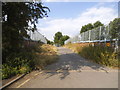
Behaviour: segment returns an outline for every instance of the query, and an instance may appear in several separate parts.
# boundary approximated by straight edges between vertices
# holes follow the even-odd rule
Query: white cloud
[[[48,38],[48,39],[53,40],[53,38],[54,34],[58,31],[60,31],[64,34],[66,34],[72,36],[73,36],[79,33],[80,32],[80,28],[84,25],[89,23],[93,23],[97,21],[98,20],[100,20],[102,23],[107,24],[112,20],[117,17],[117,14],[113,8],[105,7],[94,7],[90,8],[85,11],[77,17],[73,18],[65,19],[51,19],[47,20],[46,18],[44,25],[46,22],[46,27],[42,27],[38,25],[38,30],[40,30],[40,32]]]

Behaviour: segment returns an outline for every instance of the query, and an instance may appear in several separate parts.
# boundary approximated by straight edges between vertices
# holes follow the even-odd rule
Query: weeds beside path
[[[35,64],[38,69],[42,69],[47,65],[51,64],[57,61],[58,57],[57,52],[57,48],[51,45],[45,44],[44,43],[41,47],[40,45],[41,49],[41,53],[36,52],[37,56],[36,58],[38,59],[35,60]]]
[[[52,63],[56,61],[58,57],[57,55],[57,51],[56,47],[46,44],[38,44],[40,43],[36,44],[32,46],[21,49],[21,51],[16,53],[11,53],[6,59],[7,62],[2,65],[2,73],[0,73],[2,75],[2,79],[6,79],[12,77],[16,75],[27,73],[28,73],[37,68],[38,69],[42,69],[47,65]]]
[[[8,88],[15,88],[19,86],[20,85],[20,87],[18,88],[117,88],[118,86],[118,71],[116,70],[111,69],[95,63],[93,63],[89,61],[84,58],[83,58],[77,54],[73,52],[69,49],[61,47],[58,47],[59,62],[58,60],[57,62],[47,66],[42,71],[42,73],[39,72],[36,76],[36,73],[32,75],[28,78],[29,77],[26,77],[12,85]],[[26,82],[26,83],[25,83],[21,85],[20,84],[22,82]],[[31,75],[34,72],[30,73]],[[25,81],[28,80],[30,80],[27,82]],[[26,78],[28,79],[25,79]]]
[[[120,59],[119,61],[118,55],[119,57],[118,53],[115,53],[113,48],[109,47],[103,46],[98,45],[94,46],[87,44],[81,44],[77,43],[75,44],[68,44],[63,47],[65,47],[70,49],[79,54],[83,57],[91,61],[102,65],[107,66],[114,68],[118,68],[120,66],[118,66]]]

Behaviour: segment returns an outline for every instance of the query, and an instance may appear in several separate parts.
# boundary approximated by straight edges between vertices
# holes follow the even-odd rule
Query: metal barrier
[[[111,37],[110,32],[109,25],[107,26],[101,26],[91,30],[89,30],[78,35],[74,37],[69,39],[66,41],[65,42],[66,44],[70,42],[73,43],[80,42],[78,43],[83,42],[97,42],[106,41],[110,41]]]
[[[39,31],[33,31],[35,32],[30,31],[29,33],[28,31],[28,35],[29,35],[31,40],[34,41],[40,41],[46,44],[47,42],[46,36],[45,38],[41,33],[37,32]]]
[[[65,44],[70,43],[105,43],[103,44],[107,46],[109,42],[110,47],[111,46],[114,47],[115,50],[118,50],[119,46],[120,45],[118,45],[120,41],[119,37],[115,38],[112,38],[112,35],[109,33],[112,33],[112,30],[110,30],[110,25],[105,25],[107,26],[101,26],[91,30],[89,30],[80,34],[76,35],[76,36],[71,38],[66,41],[65,40]]]

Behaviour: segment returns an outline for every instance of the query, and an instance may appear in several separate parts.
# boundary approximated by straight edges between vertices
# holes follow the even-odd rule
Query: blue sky
[[[68,35],[72,37],[78,34],[79,34],[81,26],[90,23],[94,23],[95,21],[100,20],[102,23],[107,24],[111,21],[118,16],[118,11],[117,2],[43,2],[43,6],[44,5],[50,8],[51,12],[48,13],[49,18],[40,19],[38,24],[37,27],[39,32],[41,33],[50,40],[53,40],[54,34],[59,31],[60,31],[64,34]]]
[[[72,18],[73,17],[74,18],[75,17],[79,14],[85,11],[85,10],[94,6],[97,6],[97,4],[98,6],[98,2],[47,2],[45,3],[44,4],[44,5],[49,7],[51,10],[50,14],[49,12],[49,17],[54,18]],[[112,8],[116,8],[117,10],[117,6],[116,4],[118,3],[114,2],[110,2],[102,3],[103,2],[99,3],[100,4],[104,4],[104,6],[111,7],[113,6],[111,5],[116,5],[116,6]]]
[[[72,18],[73,16],[73,18],[77,16],[78,14],[82,12],[86,9],[91,7],[92,6],[96,4],[97,3],[93,3],[79,2],[63,2],[65,3],[61,2],[49,2],[44,4],[49,7],[51,9],[51,13],[49,13],[49,16],[52,18]]]

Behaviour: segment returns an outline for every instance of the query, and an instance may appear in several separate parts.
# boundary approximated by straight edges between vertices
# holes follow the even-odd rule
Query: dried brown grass
[[[57,48],[51,45],[45,44],[41,45],[43,46],[39,46],[39,47],[41,51],[41,53],[35,53],[37,54],[36,65],[37,68],[42,69],[47,65],[51,64],[57,61],[58,57],[57,52]]]

